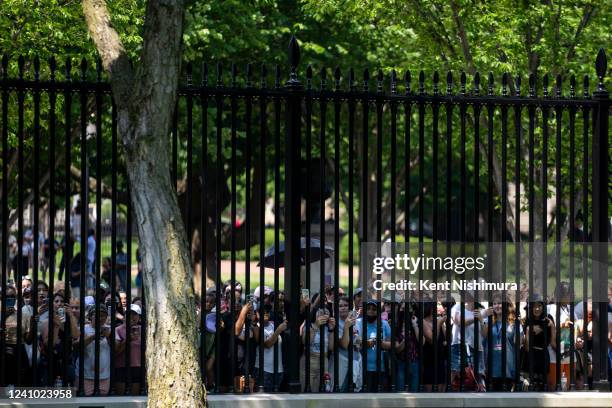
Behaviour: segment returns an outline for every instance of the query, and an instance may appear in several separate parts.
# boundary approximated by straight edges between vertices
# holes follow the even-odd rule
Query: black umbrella
[[[281,241],[279,244],[278,250],[273,246],[268,248],[264,254],[263,265],[267,268],[275,268],[275,256],[278,252],[278,268],[283,268],[285,265],[285,242]],[[331,258],[331,254],[334,249],[326,245],[324,250],[322,250],[320,241],[314,238],[310,238],[310,256],[309,261],[312,263],[321,260],[323,252],[326,258]],[[302,237],[300,240],[300,265],[306,265],[307,242],[306,238]],[[257,264],[260,266],[261,262]]]

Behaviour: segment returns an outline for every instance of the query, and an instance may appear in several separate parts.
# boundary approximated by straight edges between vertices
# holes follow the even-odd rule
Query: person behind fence
[[[360,391],[362,384],[362,357],[360,352],[362,335],[360,331],[361,327],[357,324],[357,313],[354,311],[349,311],[349,304],[347,296],[340,296],[338,301],[339,307],[338,332],[339,338],[339,360],[339,388],[340,392],[348,392],[351,381],[355,386],[355,392]],[[351,337],[352,337],[353,357],[352,355],[353,374],[351,379],[348,375],[349,369],[349,350]],[[335,376],[331,375],[332,379]]]
[[[487,337],[485,351],[492,350],[492,355],[487,355],[487,359],[491,359],[491,363],[492,371],[489,375],[493,391],[512,391],[516,370],[516,355],[520,350],[520,346],[524,340],[524,336],[522,326],[518,324],[519,336],[519,349],[516,348],[517,320],[514,304],[507,299],[503,300],[501,294],[498,293],[493,296],[493,311],[491,332],[491,336]],[[504,347],[506,354],[506,358],[505,373],[502,373],[502,360]],[[505,343],[503,343],[503,334],[505,328]],[[506,306],[505,312],[503,311],[504,301]],[[489,348],[489,341],[491,345]]]
[[[547,310],[548,318],[554,323],[556,330],[560,330],[559,337],[560,343],[558,345],[555,337],[548,346],[550,365],[548,376],[548,389],[552,391],[556,389],[557,377],[557,364],[559,364],[561,376],[565,378],[568,384],[570,380],[570,357],[571,351],[570,347],[571,343],[571,327],[573,324],[573,318],[570,313],[570,303],[573,297],[570,285],[566,282],[559,282],[555,289],[554,298],[547,306]],[[560,362],[557,361],[557,349],[561,358]],[[557,310],[559,313],[559,320],[557,323]],[[560,384],[562,379],[559,379]]]
[[[77,320],[72,313],[72,309],[66,306],[64,295],[60,292],[56,292],[53,297],[53,312],[41,326],[40,356],[39,369],[40,376],[42,384],[52,385],[59,380],[65,386],[70,386],[74,384],[74,366],[72,357],[73,347],[78,344],[79,336],[79,332],[77,324]],[[53,365],[49,366],[48,356],[50,348],[53,355]],[[53,318],[53,332],[49,334],[49,319]],[[46,382],[48,378],[49,372],[54,382],[50,384]]]
[[[127,326],[127,321],[115,328],[114,371],[114,377],[113,381],[115,388],[115,393],[122,396],[125,392],[128,381],[131,384],[129,394],[134,395],[140,394],[141,380],[143,372],[143,368],[141,365],[141,355],[142,341],[141,334],[142,328],[140,324],[141,320],[142,311],[141,307],[135,304],[131,304],[128,316],[130,322],[129,343],[129,359],[127,362],[127,343],[128,339]]]
[[[83,360],[84,378],[84,394],[87,396],[93,395],[95,386],[96,342],[96,309],[99,314],[100,329],[99,336],[99,371],[98,369],[100,395],[104,395],[108,394],[110,385],[110,368],[111,352],[108,338],[111,333],[110,325],[107,324],[108,313],[104,305],[89,305],[86,312],[88,321],[84,327],[84,356]],[[79,385],[79,370],[80,358],[75,359],[75,385]]]
[[[124,245],[123,241],[118,241],[116,244],[115,266],[116,272],[116,285],[118,284],[122,291],[125,291],[127,287],[128,263],[128,259],[127,254],[123,251]]]
[[[287,322],[283,321],[275,327],[270,318],[272,311],[272,305],[265,305],[257,310],[257,314],[259,323],[253,332],[256,343],[256,352],[254,366],[254,373],[258,385],[263,384],[264,392],[274,392],[274,385],[279,385],[282,381],[284,371],[282,364],[277,364],[277,371],[276,378],[274,378],[274,349],[276,344],[281,345],[283,341],[281,335],[287,328]],[[263,362],[263,378],[259,377],[260,367],[259,363],[260,359],[259,353],[260,329],[260,325],[263,325],[264,334],[263,345],[264,343]],[[282,362],[282,347],[277,347],[278,351],[278,359]]]
[[[301,327],[300,334],[304,343],[309,345],[309,359],[310,367],[308,379],[306,376],[304,370],[300,370],[300,379],[303,390],[307,381],[312,392],[321,391],[326,391],[324,377],[329,376],[328,367],[328,352],[333,351],[334,347],[334,340],[333,331],[335,330],[336,322],[325,305],[325,299],[319,303],[319,294],[315,294],[310,302],[314,305],[311,310],[310,317]],[[305,325],[310,323],[309,338],[307,341]],[[321,367],[321,353],[323,353],[323,367]],[[299,366],[305,366],[303,363]]]
[[[367,392],[377,392],[380,385],[381,389],[386,384],[387,374],[385,367],[386,350],[391,349],[391,344],[390,340],[391,334],[391,330],[387,321],[381,320],[381,335],[380,340],[377,336],[377,325],[378,309],[376,300],[369,299],[366,306],[365,317],[366,327],[364,333],[362,347],[366,347],[366,369],[365,386]],[[381,353],[381,362],[379,370],[377,372],[377,355],[380,349]],[[357,320],[357,324],[363,327],[363,317]]]
[[[423,390],[430,393],[436,383],[438,392],[445,391],[446,388],[447,346],[446,324],[447,316],[442,306],[440,313],[438,311],[437,302],[427,302],[423,304],[423,339],[424,341],[422,349],[423,377]],[[436,334],[434,339],[434,314],[438,314],[436,321]],[[434,354],[436,352],[437,364],[434,369]]]
[[[234,328],[235,332],[236,350],[236,355],[238,375],[235,379],[235,389],[239,391],[243,391],[247,383],[250,391],[253,392],[255,380],[251,375],[254,365],[256,342],[254,337],[255,319],[254,305],[251,299],[242,306],[236,319]],[[248,336],[247,333],[247,325],[248,327]],[[244,375],[245,371],[247,375]]]
[[[96,260],[96,232],[92,227],[87,233],[87,289],[94,289],[95,283],[94,267]]]
[[[418,304],[414,303],[408,303],[408,329],[405,325],[406,321],[405,316],[406,310],[404,308],[399,311],[395,325],[395,330],[396,338],[395,345],[396,371],[395,384],[396,390],[404,390],[406,385],[411,392],[416,392],[419,384],[419,359],[418,348],[419,328],[417,315],[419,315],[418,310]],[[408,361],[409,377],[406,379],[406,365]]]
[[[493,312],[487,309],[481,312],[476,306],[474,300],[474,295],[472,291],[465,291],[465,311],[464,315],[465,333],[465,338],[463,344],[465,356],[465,367],[462,367],[461,307],[461,302],[455,304],[451,310],[452,328],[451,355],[451,383],[454,391],[458,391],[460,387],[462,368],[464,372],[463,378],[464,382],[463,386],[464,390],[481,390],[484,385],[483,377],[485,364],[482,343],[482,336],[487,333],[486,327],[484,321]],[[475,323],[479,325],[478,333],[480,338],[477,340],[478,350],[474,349],[475,340],[474,337],[474,332]],[[474,367],[475,353],[478,353],[478,367]]]
[[[553,341],[555,334],[555,330],[553,322],[546,316],[544,299],[536,293],[530,300],[527,306],[527,317],[525,323],[525,341],[527,352],[523,361],[521,368],[529,378],[529,386],[532,390],[543,391],[547,385],[547,379],[549,368],[549,354],[547,349],[549,344]]]
[[[5,326],[6,330],[4,335],[5,347],[3,351],[5,360],[5,383],[1,386],[7,386],[8,384],[20,386],[26,386],[31,384],[30,365],[26,348],[26,344],[31,344],[34,324],[33,325],[32,315],[29,311],[30,309],[24,306],[22,300],[17,299],[17,293],[16,289],[13,285],[9,285],[6,289],[6,312],[1,314],[5,320]],[[21,307],[21,324],[18,328],[18,320],[17,311]],[[20,359],[19,370],[17,372],[17,360]],[[19,345],[17,339],[18,335],[20,339]]]
[[[575,380],[576,390],[582,390],[592,382],[592,352],[593,348],[592,341],[592,302],[590,298],[586,301],[587,307],[587,314],[581,313],[581,317],[575,321],[575,347],[577,351],[575,355],[575,365],[576,375]],[[612,344],[612,330],[608,329],[609,345]],[[611,317],[609,311],[608,316],[608,323],[610,326]]]

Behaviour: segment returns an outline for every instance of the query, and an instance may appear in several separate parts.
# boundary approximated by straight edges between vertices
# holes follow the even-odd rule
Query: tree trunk
[[[205,392],[201,378],[198,354],[193,274],[186,234],[175,191],[170,179],[169,134],[172,109],[175,105],[180,74],[181,46],[184,18],[184,0],[149,0],[147,4],[141,56],[135,70],[129,60],[118,34],[111,24],[111,18],[104,0],[83,0],[83,9],[90,35],[97,47],[105,70],[109,74],[113,98],[118,109],[117,126],[124,148],[131,200],[137,223],[144,269],[143,278],[147,310],[147,340],[146,357],[149,407],[205,407]]]
[[[204,406],[204,391],[200,377],[194,295],[191,265],[184,227],[175,194],[167,194],[172,191],[169,167],[161,165],[160,158],[166,156],[165,151],[153,151],[148,146],[128,155],[128,170],[133,208],[136,216],[145,272],[143,276],[147,309],[147,370],[149,407],[192,406]]]

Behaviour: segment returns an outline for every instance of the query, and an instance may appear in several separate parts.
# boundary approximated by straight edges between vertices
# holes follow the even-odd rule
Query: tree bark
[[[181,45],[184,17],[184,2],[180,0],[151,0],[147,2],[142,51],[138,66],[133,69],[117,33],[114,29],[104,0],[83,0],[83,9],[90,34],[100,54],[105,71],[109,73],[113,97],[118,109],[118,131],[124,146],[132,206],[136,217],[144,269],[143,278],[147,310],[147,343],[146,362],[149,407],[205,407],[205,393],[200,374],[192,267],[185,229],[170,176],[168,136],[172,111],[176,101],[181,58]]]

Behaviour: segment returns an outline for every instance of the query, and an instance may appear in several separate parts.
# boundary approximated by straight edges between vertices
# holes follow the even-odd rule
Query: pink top
[[[133,334],[130,338],[130,367],[141,367],[141,340],[139,339],[134,340]],[[115,341],[117,342],[122,341],[123,343],[126,339],[126,325],[125,324],[118,326],[115,330]],[[126,357],[125,356],[126,351],[124,348],[124,351],[115,353],[115,362],[114,366],[117,368],[121,368],[126,367],[125,362]],[[140,326],[138,326],[138,327],[140,331]],[[130,330],[134,330],[133,328]]]

